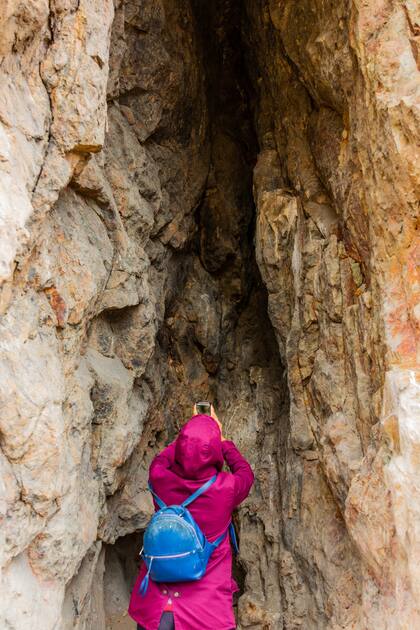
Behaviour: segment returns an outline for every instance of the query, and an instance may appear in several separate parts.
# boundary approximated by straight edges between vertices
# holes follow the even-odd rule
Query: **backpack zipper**
[[[195,550],[191,551],[189,551],[176,554],[166,555],[156,555],[154,556],[143,554],[143,557],[147,558],[156,559],[168,559],[186,556],[195,553]]]

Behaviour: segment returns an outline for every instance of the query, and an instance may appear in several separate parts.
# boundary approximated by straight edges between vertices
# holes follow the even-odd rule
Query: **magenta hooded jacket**
[[[234,509],[247,497],[254,480],[252,469],[231,440],[222,441],[219,427],[211,417],[204,415],[195,415],[183,426],[176,440],[155,457],[150,467],[149,478],[154,490],[167,505],[179,504],[217,472],[217,479],[207,491],[196,499],[188,508],[209,541],[213,541],[227,529]],[[158,630],[161,616],[167,602],[171,600],[176,630],[230,630],[236,626],[232,604],[232,594],[239,589],[232,577],[232,552],[228,534],[211,556],[204,576],[199,581],[164,584],[150,581],[146,595],[142,598],[137,591],[147,570],[143,561],[131,595],[129,613],[132,618],[147,630]],[[220,471],[225,460],[231,472]],[[155,510],[159,508],[155,502]]]

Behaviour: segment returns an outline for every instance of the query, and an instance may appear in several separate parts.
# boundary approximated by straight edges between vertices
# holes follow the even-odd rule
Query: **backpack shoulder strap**
[[[182,507],[186,507],[202,494],[215,482],[217,478],[217,474],[216,474],[186,499],[181,505]]]
[[[231,541],[236,555],[239,551],[236,535],[234,527],[233,522],[231,521],[227,529],[218,538],[211,543],[209,544],[213,546],[213,548],[217,548],[221,543],[226,536],[229,531]]]
[[[233,522],[232,520],[229,526],[229,530],[231,542],[233,546],[235,554],[239,554],[239,549],[237,539],[235,528]]]
[[[161,509],[167,507],[167,506],[154,491],[150,482],[149,480],[148,485],[148,487],[151,492],[155,498],[157,503]]]

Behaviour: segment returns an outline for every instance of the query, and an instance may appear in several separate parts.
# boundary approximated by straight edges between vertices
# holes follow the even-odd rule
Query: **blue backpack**
[[[238,549],[234,527],[232,521],[226,531],[213,542],[209,542],[187,508],[187,506],[203,493],[216,481],[217,475],[215,475],[199,488],[180,505],[167,506],[156,494],[149,482],[149,488],[160,508],[152,517],[144,533],[143,547],[140,554],[148,569],[139,588],[139,592],[143,597],[148,589],[149,575],[154,582],[174,582],[199,580],[205,573],[208,561],[212,553],[220,544],[229,530],[234,548],[236,553]]]

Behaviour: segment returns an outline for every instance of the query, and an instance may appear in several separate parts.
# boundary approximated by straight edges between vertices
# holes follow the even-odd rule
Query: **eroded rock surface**
[[[415,234],[418,156],[415,147],[418,124],[419,86],[412,26],[414,6],[377,2],[347,4],[251,2],[247,5],[248,52],[259,88],[257,112],[260,152],[253,181],[257,208],[256,250],[259,266],[269,293],[269,312],[287,370],[291,401],[289,465],[300,480],[298,506],[286,491],[282,508],[296,517],[292,527],[286,519],[283,532],[292,557],[310,562],[313,570],[300,569],[301,575],[317,574],[317,589],[311,589],[330,616],[320,626],[406,628],[419,625],[416,579],[408,561],[416,546],[409,533],[403,542],[400,527],[405,500],[399,490],[412,485],[411,450],[418,440],[407,426],[407,407],[416,416],[414,400],[418,394],[415,367],[415,316],[409,315],[415,303]],[[316,499],[309,519],[305,512],[326,481],[325,491]],[[409,492],[414,506],[418,501],[417,492]],[[408,552],[407,541],[411,538],[413,546]]]
[[[14,630],[133,628],[125,613],[143,531],[153,508],[147,489],[147,468],[154,453],[175,436],[196,398],[210,397],[217,402],[226,432],[248,456],[257,473],[254,490],[235,516],[242,549],[234,571],[242,591],[237,607],[239,629],[411,629],[420,625],[418,375],[416,371],[416,225],[418,193],[419,78],[417,70],[419,17],[415,3],[378,0],[344,2],[248,0],[120,0],[108,1],[37,0],[27,3],[8,0],[0,19],[0,285],[0,551],[1,583],[0,626]]]

